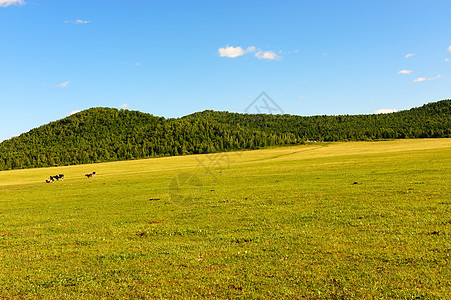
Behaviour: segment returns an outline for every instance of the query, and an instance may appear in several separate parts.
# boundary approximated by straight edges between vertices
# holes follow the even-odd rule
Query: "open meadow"
[[[0,172],[0,299],[65,298],[77,299],[174,298],[344,299],[451,299],[451,139],[419,139],[370,142],[313,143],[305,145],[237,152],[170,157],[97,164]],[[55,174],[65,174],[65,180],[47,184],[44,180]],[[96,176],[88,178],[83,175],[96,171]]]

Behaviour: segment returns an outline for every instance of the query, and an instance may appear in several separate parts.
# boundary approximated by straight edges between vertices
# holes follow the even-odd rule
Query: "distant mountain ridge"
[[[0,143],[0,170],[80,164],[155,157],[217,152],[247,149],[255,149],[268,146],[301,144],[309,140],[328,141],[357,141],[408,138],[451,138],[451,99],[425,104],[421,107],[389,114],[369,115],[314,116],[308,117],[289,115],[242,114],[207,110],[176,119],[168,119],[137,111],[121,110],[110,108],[91,108],[54,122],[41,126],[19,136]]]

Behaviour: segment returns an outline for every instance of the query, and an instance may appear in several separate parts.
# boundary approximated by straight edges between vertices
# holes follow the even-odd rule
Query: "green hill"
[[[317,116],[307,117],[288,115],[257,115],[210,111],[204,111],[176,119],[167,119],[136,111],[120,110],[109,108],[92,108],[32,130],[0,144],[0,170],[54,166],[137,159],[142,158],[228,151],[242,149],[254,149],[268,146],[297,144],[301,144],[308,140],[327,141],[349,141],[412,138],[430,138],[451,137],[451,100],[444,100],[408,110],[390,114],[368,115]]]

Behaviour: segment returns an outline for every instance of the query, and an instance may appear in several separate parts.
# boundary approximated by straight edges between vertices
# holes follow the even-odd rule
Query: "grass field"
[[[352,299],[451,299],[451,139],[429,140],[403,140],[375,142],[324,143],[242,152],[176,157],[64,167],[0,172],[0,298],[11,299],[56,298],[90,299],[165,298]],[[48,184],[44,182],[49,176],[63,173],[66,180]],[[97,177],[88,180],[83,174],[97,171]]]

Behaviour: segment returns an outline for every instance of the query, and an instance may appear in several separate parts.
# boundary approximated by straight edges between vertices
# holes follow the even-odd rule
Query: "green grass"
[[[451,139],[403,140],[377,142],[323,143],[234,153],[176,157],[77,166],[0,172],[0,298],[10,299],[57,298],[89,299],[162,298],[359,299],[449,299],[451,295]],[[66,175],[65,181],[46,185],[45,178],[62,173]],[[93,171],[99,174],[92,180],[82,176]]]

